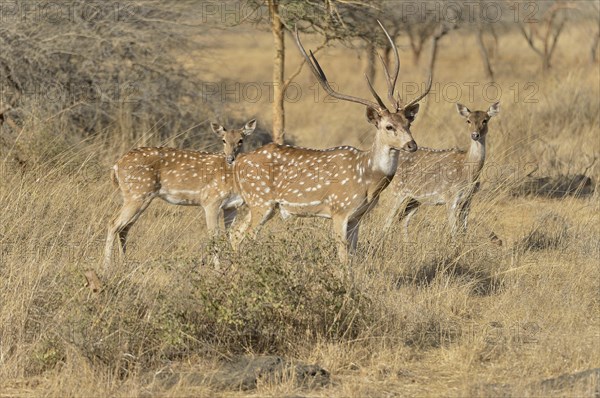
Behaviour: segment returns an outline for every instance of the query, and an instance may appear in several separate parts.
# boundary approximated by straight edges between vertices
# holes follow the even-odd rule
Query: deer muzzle
[[[417,144],[413,139],[406,144],[404,145],[403,149],[408,152],[415,152],[418,148]]]
[[[234,160],[235,160],[235,156],[233,155],[229,155],[227,156],[226,157],[226,161],[229,165],[233,164]]]
[[[471,136],[473,140],[478,141],[480,138],[480,133],[478,132],[475,132],[471,133]]]

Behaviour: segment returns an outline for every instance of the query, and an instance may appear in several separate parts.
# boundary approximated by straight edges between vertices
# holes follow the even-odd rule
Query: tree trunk
[[[418,66],[420,58],[422,48],[412,48],[413,61],[413,65]]]
[[[268,4],[271,20],[271,26],[274,43],[273,84],[274,93],[272,106],[273,120],[272,131],[273,141],[278,144],[283,144],[284,140],[285,117],[284,102],[284,93],[285,89],[284,84],[285,48],[284,43],[284,30],[279,11],[279,0],[269,0]]]
[[[484,71],[488,79],[493,82],[494,80],[494,75],[491,64],[489,58],[489,53],[485,45],[483,38],[483,29],[480,25],[477,32],[477,41],[484,67]]]
[[[600,30],[596,33],[591,49],[591,61],[592,63],[596,63],[598,59],[597,55],[597,51],[600,39]]]
[[[546,53],[543,57],[542,69],[544,72],[548,71],[551,67],[550,58]]]
[[[374,43],[371,41],[367,41],[366,50],[366,54],[367,64],[365,72],[370,81],[374,83],[376,72],[375,64],[376,62],[376,49]]]
[[[423,41],[416,37],[415,37],[413,33],[409,30],[407,33],[410,41],[410,45],[413,57],[413,61],[414,65],[418,65],[420,57],[421,52],[423,47]]]

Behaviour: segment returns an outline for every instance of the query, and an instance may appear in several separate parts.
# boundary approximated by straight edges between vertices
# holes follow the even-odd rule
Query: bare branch
[[[533,32],[531,32],[531,27],[530,29],[530,33],[528,34],[523,24],[518,24],[518,26],[523,36],[526,40],[530,48],[535,51],[538,55],[543,56],[543,55],[542,51],[537,48],[533,40]]]

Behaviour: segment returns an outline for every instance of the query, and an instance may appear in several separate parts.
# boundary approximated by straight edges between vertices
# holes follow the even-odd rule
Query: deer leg
[[[454,242],[460,229],[460,214],[462,206],[458,198],[451,202],[447,205],[448,219],[451,236]]]
[[[237,214],[237,209],[233,208],[229,208],[231,209],[223,209],[224,213],[224,225],[226,230],[230,230],[229,229],[234,221]]]
[[[262,208],[257,208],[251,209],[251,220],[250,227],[248,233],[253,240],[255,239],[262,226],[274,216],[275,212],[274,213],[275,207],[273,206]]]
[[[333,217],[333,228],[335,237],[337,242],[338,250],[338,256],[340,260],[344,264],[348,262],[348,219],[345,217]]]
[[[347,240],[349,241],[349,245],[350,253],[353,254],[356,252],[359,230],[359,220],[353,220],[348,222],[347,229]]]
[[[118,237],[119,241],[119,249],[121,256],[125,256],[127,235],[130,229],[151,202],[154,197],[152,196],[142,200],[125,202],[118,214],[110,224],[108,230],[105,249],[104,264],[105,269],[109,268],[111,261],[115,238]]]
[[[133,222],[128,224],[122,229],[118,232],[119,244],[119,251],[121,256],[124,257],[127,249],[127,237],[131,227],[132,227],[133,223]]]
[[[116,233],[117,232],[113,229],[112,222],[109,226],[106,240],[104,256],[104,269],[108,269],[111,263],[115,237]]]
[[[213,236],[217,235],[219,230],[219,225],[220,207],[218,203],[209,203],[204,208],[206,220],[207,229],[210,235]]]
[[[231,232],[230,239],[232,246],[235,251],[238,251],[241,243],[247,235],[250,235],[251,239],[255,239],[262,225],[274,216],[274,206],[269,206],[260,208],[256,207],[250,209],[241,222],[237,224],[234,231]]]
[[[401,222],[402,220],[403,228],[403,233],[404,243],[409,243],[409,224],[412,218],[417,211],[421,203],[413,199],[408,199],[405,203],[405,205],[402,211],[398,217]]]
[[[212,253],[212,264],[216,269],[220,269],[220,262],[218,250],[215,250],[214,244],[216,239],[219,235],[221,229],[220,224],[221,207],[219,202],[214,202],[206,205],[204,208],[206,219],[207,230],[208,230],[211,242],[207,245],[209,246],[208,253]],[[204,262],[206,251],[204,251],[202,255],[203,257],[203,262]],[[207,247],[205,244],[203,247]]]
[[[406,198],[407,197],[399,196],[398,197],[394,197],[394,201],[392,206],[389,212],[388,211],[388,216],[384,225],[384,231],[387,231],[391,226],[395,219],[396,215],[401,207],[405,204]]]
[[[250,226],[252,215],[251,211],[248,208],[247,211],[243,218],[235,223],[229,234],[230,242],[234,251],[238,251],[242,241],[245,236],[247,230]]]
[[[467,200],[460,208],[459,213],[459,223],[461,230],[462,233],[465,233],[467,229],[468,219],[469,211],[470,213],[471,200]]]

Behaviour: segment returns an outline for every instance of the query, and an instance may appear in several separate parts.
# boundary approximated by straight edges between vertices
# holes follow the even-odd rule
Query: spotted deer
[[[386,223],[386,230],[397,218],[403,222],[404,239],[408,241],[408,225],[420,205],[446,205],[449,224],[452,236],[456,237],[457,233],[466,231],[468,214],[473,196],[479,188],[479,179],[485,161],[486,151],[485,146],[489,119],[499,113],[499,103],[495,102],[487,111],[470,111],[465,105],[457,104],[458,113],[466,119],[466,129],[472,141],[468,151],[456,149],[433,149],[421,147],[414,153],[399,156],[398,170],[391,184],[391,189],[393,204]],[[492,232],[490,236],[497,243],[496,239]]]
[[[158,197],[171,204],[182,205],[202,206],[205,212],[207,228],[213,236],[219,229],[219,218],[223,209],[225,229],[228,229],[236,215],[236,208],[243,203],[239,195],[234,193],[233,172],[234,161],[242,149],[243,139],[255,130],[256,120],[252,119],[241,128],[229,130],[215,123],[211,123],[212,131],[223,140],[224,154],[202,152],[163,147],[143,147],[134,149],[127,153],[113,166],[111,178],[115,186],[119,188],[123,201],[121,209],[109,225],[105,249],[105,268],[110,265],[115,238],[118,238],[121,255],[125,255],[127,235],[130,229],[154,198]]]
[[[296,44],[312,72],[326,92],[333,98],[365,105],[367,120],[376,127],[374,141],[370,150],[364,151],[348,146],[343,146],[320,150],[285,145],[269,144],[253,152],[243,154],[235,163],[236,186],[250,212],[232,228],[230,236],[233,248],[237,250],[246,235],[255,238],[261,226],[271,218],[277,208],[284,219],[290,216],[311,217],[322,217],[332,219],[339,257],[342,262],[347,262],[349,252],[356,249],[360,219],[377,203],[381,191],[387,187],[396,171],[399,151],[413,152],[418,148],[409,130],[419,109],[418,102],[428,94],[432,80],[430,75],[427,88],[419,97],[404,105],[394,97],[394,90],[399,71],[399,57],[397,48],[384,27],[379,23],[391,45],[395,55],[396,65],[392,77],[382,59],[388,87],[388,96],[394,107],[388,109],[367,78],[367,85],[376,102],[336,92],[331,86],[312,52],[308,56],[301,43],[297,29],[295,33]]]

